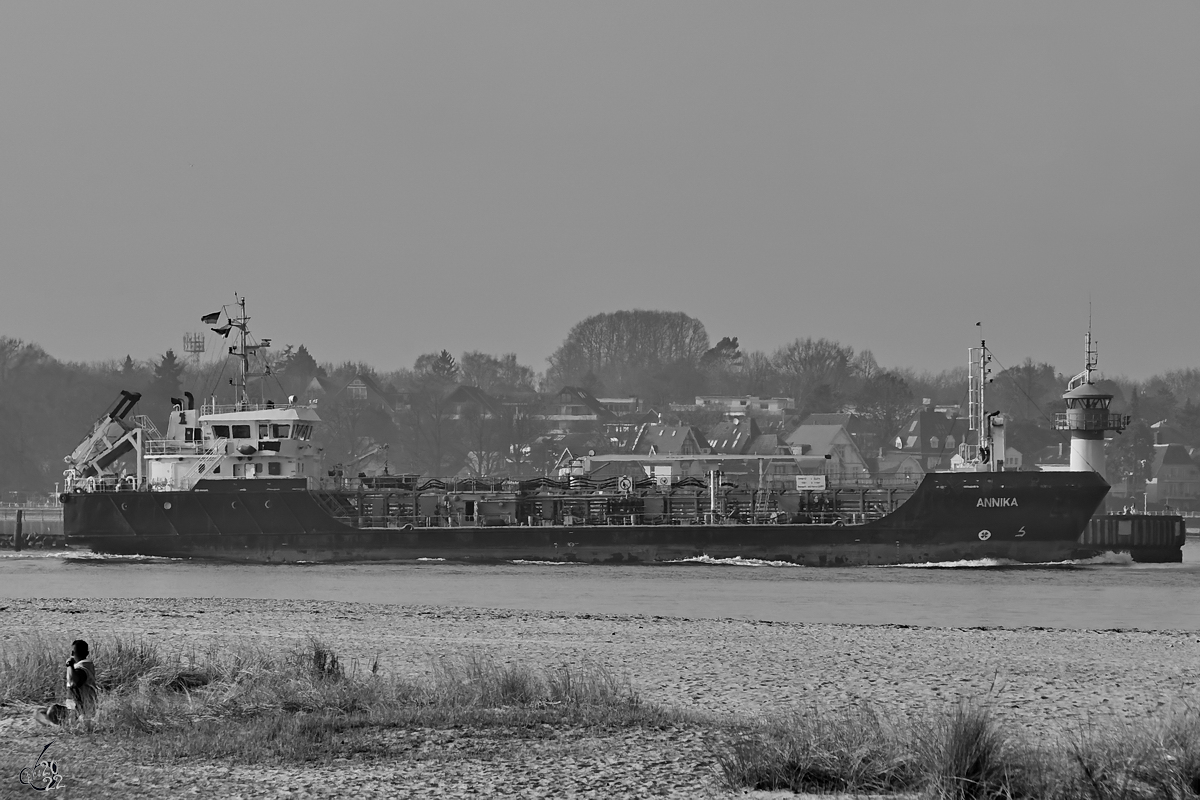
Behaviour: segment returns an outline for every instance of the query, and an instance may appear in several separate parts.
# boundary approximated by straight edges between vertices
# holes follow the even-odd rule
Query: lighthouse
[[[1089,329],[1085,339],[1085,369],[1071,380],[1063,397],[1067,410],[1056,415],[1055,429],[1069,431],[1071,435],[1070,471],[1094,471],[1105,477],[1104,433],[1108,430],[1120,432],[1126,428],[1130,420],[1128,415],[1110,413],[1112,395],[1105,393],[1094,384],[1092,377],[1098,363],[1097,352]]]

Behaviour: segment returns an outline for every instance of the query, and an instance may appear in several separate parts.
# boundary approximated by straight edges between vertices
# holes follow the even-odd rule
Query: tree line
[[[503,468],[543,466],[548,453],[539,452],[547,428],[530,412],[542,398],[566,386],[580,386],[598,397],[636,397],[671,421],[705,426],[712,412],[687,408],[699,394],[795,398],[796,416],[852,409],[863,419],[867,454],[889,446],[900,423],[925,400],[940,406],[962,406],[966,400],[966,366],[932,372],[879,365],[872,353],[819,337],[796,338],[770,351],[742,351],[737,336],[724,336],[713,344],[702,322],[680,312],[636,310],[592,315],[572,327],[541,373],[515,355],[468,351],[456,357],[443,349],[418,356],[410,368],[383,372],[363,362],[319,362],[304,344],[260,351],[265,360],[249,388],[253,398],[317,397],[324,425],[320,435],[328,464],[339,463],[351,470],[370,446],[396,471],[444,475],[463,469],[484,475]],[[238,363],[228,356],[197,364],[169,350],[145,363],[126,358],[93,363],[61,362],[34,343],[0,336],[0,492],[47,492],[61,477],[63,456],[71,451],[122,388],[143,394],[138,410],[162,427],[173,400],[189,390],[197,397],[232,402]],[[1113,409],[1133,416],[1130,428],[1112,447],[1113,479],[1143,471],[1153,455],[1153,424],[1166,421],[1190,444],[1200,445],[1200,369],[1185,367],[1138,381],[1118,377],[1100,382],[1114,397]],[[1010,416],[1009,443],[1026,453],[1066,439],[1051,427],[1069,376],[1027,357],[1010,365],[998,364],[987,405]],[[456,390],[465,385],[502,401],[491,409]],[[345,391],[354,379],[363,377],[373,401]]]

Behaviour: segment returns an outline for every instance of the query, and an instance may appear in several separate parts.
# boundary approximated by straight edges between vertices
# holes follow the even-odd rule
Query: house
[[[868,466],[855,443],[842,425],[801,425],[786,437],[785,442],[795,456],[824,458],[828,462],[826,472],[835,482],[844,483],[866,481],[870,478]]]
[[[927,406],[914,412],[902,425],[893,442],[895,450],[917,458],[926,472],[942,469],[949,469],[951,458],[959,452],[959,447],[967,442],[969,430],[968,420],[952,412],[948,414]]]
[[[1146,482],[1146,502],[1161,504],[1176,509],[1195,510],[1200,507],[1200,468],[1189,454],[1187,448],[1180,444],[1159,445],[1155,444],[1154,449],[1154,457],[1151,467],[1151,479]]]
[[[702,432],[693,426],[653,423],[639,427],[631,441],[626,444],[627,452],[639,455],[702,455],[710,452],[709,445]]]
[[[643,410],[642,407],[641,399],[636,397],[628,397],[624,398],[598,398],[596,399],[600,406],[619,416],[625,416],[633,414],[637,414]]]
[[[753,417],[733,417],[724,420],[710,427],[704,434],[705,438],[708,442],[712,453],[721,454],[741,455],[749,453],[756,440],[762,435]]]
[[[394,412],[401,406],[405,404],[406,396],[398,391],[392,386],[382,387],[369,374],[359,373],[348,382],[340,386],[331,379],[323,377],[313,377],[305,387],[304,394],[306,400],[330,402],[348,400],[354,402],[377,406],[386,409],[389,413]]]
[[[617,421],[617,415],[603,406],[601,402],[587,390],[581,387],[564,386],[560,391],[546,399],[540,414],[535,415],[549,422],[554,429],[566,432],[571,432]]]
[[[499,399],[488,394],[478,387],[469,385],[458,385],[445,399],[449,419],[462,419],[474,416],[485,419],[502,419],[507,416],[505,406]]]
[[[697,396],[695,406],[700,409],[715,410],[732,415],[747,415],[780,416],[795,412],[795,402],[793,398],[780,397],[764,398],[753,396]]]
[[[1181,431],[1176,427],[1163,420],[1150,425],[1151,432],[1153,439],[1153,444],[1157,445],[1180,444],[1185,443],[1185,437]]]
[[[810,414],[802,420],[801,424],[818,425],[841,425],[847,432],[861,451],[865,451],[863,436],[867,431],[866,420],[861,416],[851,411],[847,412],[821,413],[819,412]]]

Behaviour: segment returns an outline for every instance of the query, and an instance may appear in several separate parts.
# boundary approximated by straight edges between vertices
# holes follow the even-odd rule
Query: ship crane
[[[140,393],[123,391],[111,410],[98,420],[91,431],[69,456],[63,458],[68,466],[66,473],[68,486],[78,480],[94,479],[102,475],[107,468],[124,455],[138,447],[140,428],[125,420],[141,397]]]

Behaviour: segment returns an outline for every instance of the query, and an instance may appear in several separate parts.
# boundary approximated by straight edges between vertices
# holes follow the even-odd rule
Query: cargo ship
[[[1003,471],[1003,417],[985,412],[983,394],[989,358],[986,343],[971,349],[970,412],[976,443],[962,445],[954,471],[926,473],[916,484],[839,485],[823,475],[807,476],[801,489],[763,489],[726,484],[714,468],[705,479],[690,477],[672,481],[631,476],[449,481],[391,474],[348,479],[322,471],[321,450],[313,437],[322,422],[315,408],[293,402],[250,402],[246,390],[251,358],[261,346],[250,335],[244,297],[222,311],[239,344],[229,349],[241,362],[236,403],[196,402],[190,393],[174,401],[165,432],[133,412],[141,395],[125,391],[67,460],[63,513],[65,541],[100,553],[210,559],[259,563],[442,559],[476,562],[529,561],[604,563],[656,563],[729,558],[759,559],[817,566],[880,565],[990,559],[1045,563],[1095,555],[1109,548],[1082,544],[1079,538],[1110,487],[1098,473]]]

